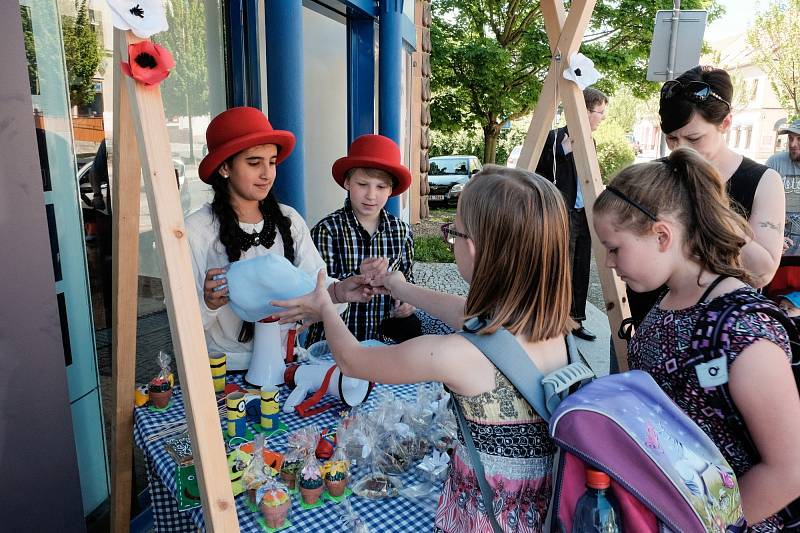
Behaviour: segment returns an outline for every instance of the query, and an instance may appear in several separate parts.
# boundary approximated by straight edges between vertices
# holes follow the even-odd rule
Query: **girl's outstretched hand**
[[[273,314],[273,316],[279,318],[280,324],[301,322],[305,325],[321,321],[324,310],[329,306],[335,308],[325,284],[327,279],[327,274],[325,269],[321,269],[318,273],[316,286],[313,291],[300,297],[286,300],[275,300],[270,303],[275,306],[287,309]]]
[[[395,296],[395,292],[401,285],[407,283],[403,273],[399,271],[386,271],[376,276],[370,283],[375,294],[381,294]]]

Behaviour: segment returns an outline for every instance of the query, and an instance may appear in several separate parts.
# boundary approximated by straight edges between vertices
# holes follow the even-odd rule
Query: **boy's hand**
[[[335,282],[336,286],[330,286],[338,303],[343,303],[348,302],[363,303],[368,302],[376,292],[370,285],[371,276],[362,274],[360,275],[352,276],[340,281]]]
[[[385,271],[373,279],[370,284],[375,294],[393,295],[396,290],[406,282],[404,274],[399,271]]]
[[[389,266],[388,259],[383,257],[368,257],[363,260],[359,268],[361,274],[366,277],[366,281],[369,282],[377,276],[387,271]]]
[[[407,317],[411,315],[415,312],[416,308],[410,304],[396,300],[394,303],[394,307],[391,311],[390,316],[396,318],[403,318]]]
[[[316,286],[312,292],[297,298],[286,300],[275,300],[270,303],[277,307],[283,307],[287,309],[271,315],[278,318],[281,324],[299,322],[306,324],[314,323],[320,321],[325,310],[329,307],[334,308],[330,295],[326,286],[327,274],[325,269],[321,269],[318,274]]]

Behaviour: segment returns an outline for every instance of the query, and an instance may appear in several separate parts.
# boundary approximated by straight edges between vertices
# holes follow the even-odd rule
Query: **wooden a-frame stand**
[[[164,110],[159,87],[145,87],[120,73],[119,62],[127,60],[128,45],[142,40],[129,33],[115,29],[114,61],[115,75],[113,174],[113,265],[112,378],[113,383],[111,529],[114,533],[128,531],[130,520],[133,414],[135,379],[140,181],[143,176],[156,244],[158,248],[167,309],[200,491],[206,529],[210,532],[239,532],[236,508],[230,484],[226,457],[208,359],[183,217],[174,173]]]
[[[625,288],[620,279],[599,260],[607,254],[594,231],[592,209],[595,200],[603,188],[595,146],[592,140],[587,111],[581,89],[573,82],[565,79],[562,75],[572,54],[577,52],[597,0],[574,0],[567,17],[562,0],[541,0],[541,8],[553,58],[548,75],[542,88],[517,166],[529,170],[534,170],[541,154],[559,102],[563,102],[572,145],[575,163],[586,208],[585,210],[592,236],[592,243],[604,296],[605,303],[617,360],[621,371],[627,370],[627,344],[616,335],[621,321],[630,314]]]

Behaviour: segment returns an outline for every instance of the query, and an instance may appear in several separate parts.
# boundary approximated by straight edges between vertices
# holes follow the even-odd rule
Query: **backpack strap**
[[[774,319],[782,325],[788,334],[792,353],[791,363],[795,381],[800,383],[800,336],[793,322],[776,305],[761,294],[750,292],[735,291],[711,300],[703,315],[697,321],[690,345],[691,356],[686,366],[693,369],[701,386],[705,388],[716,388],[718,407],[727,407],[726,412],[731,413],[725,421],[740,429],[751,447],[755,450],[755,445],[750,438],[743,419],[739,414],[728,388],[727,357],[730,336],[735,334],[732,329],[739,318],[747,314],[756,313],[762,314]]]
[[[465,322],[463,331],[457,333],[468,340],[487,357],[490,361],[511,383],[541,418],[549,422],[552,413],[561,401],[564,392],[577,383],[595,377],[594,373],[584,361],[577,348],[572,335],[568,335],[565,340],[569,359],[569,365],[544,376],[516,339],[508,330],[502,328],[489,335],[479,335],[475,332],[482,328],[486,322],[476,317]]]
[[[469,426],[463,414],[460,404],[455,398],[451,396],[451,402],[454,408],[459,426],[465,442],[465,446],[478,483],[487,516],[494,532],[495,533],[504,533],[498,522],[494,512],[493,493],[487,482],[483,465],[474,443]]]

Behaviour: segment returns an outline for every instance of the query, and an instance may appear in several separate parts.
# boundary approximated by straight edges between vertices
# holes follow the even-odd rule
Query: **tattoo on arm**
[[[780,224],[776,224],[769,221],[763,221],[759,223],[760,227],[764,228],[768,228],[779,232],[781,231],[781,226]]]

